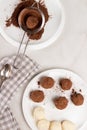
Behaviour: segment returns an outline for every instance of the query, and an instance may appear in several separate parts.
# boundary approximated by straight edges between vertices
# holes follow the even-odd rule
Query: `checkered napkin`
[[[16,120],[13,115],[9,107],[9,104],[13,96],[17,89],[17,88],[22,87],[30,80],[33,75],[34,77],[34,73],[35,75],[36,73],[40,68],[40,66],[35,62],[31,59],[26,56],[23,58],[22,62],[20,62],[21,60],[21,55],[17,60],[17,65],[19,65],[19,69],[16,69],[12,68],[12,74],[10,78],[5,81],[4,82],[0,88],[0,130],[20,130],[20,129],[17,122],[16,121]],[[14,63],[15,56],[11,56],[13,57],[7,57],[1,60],[0,65],[0,71],[2,67],[2,66],[8,63],[8,64],[13,65],[13,61]]]

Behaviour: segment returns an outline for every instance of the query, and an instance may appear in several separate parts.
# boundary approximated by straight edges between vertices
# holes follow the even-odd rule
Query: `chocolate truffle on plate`
[[[53,78],[51,77],[44,76],[46,77],[42,77],[40,80],[40,84],[43,88],[47,89],[52,88],[55,82]]]
[[[57,109],[58,109],[62,110],[66,108],[68,104],[68,101],[66,97],[58,97],[53,100],[53,101]]]
[[[66,79],[61,79],[60,81],[60,85],[63,90],[69,90],[72,86],[72,81],[70,79],[64,78]]]
[[[78,106],[83,104],[84,100],[84,98],[82,94],[75,92],[71,95],[71,99],[74,104],[74,105]]]
[[[43,101],[44,99],[44,95],[43,91],[39,90],[33,90],[35,91],[31,91],[29,96],[34,102],[38,102],[38,103]]]

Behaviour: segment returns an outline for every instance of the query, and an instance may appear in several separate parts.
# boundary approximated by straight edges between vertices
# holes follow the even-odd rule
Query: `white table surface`
[[[27,49],[27,50],[26,54],[30,57],[37,61],[42,67],[49,68],[63,68],[71,70],[77,73],[78,74],[87,82],[87,0],[61,0],[65,10],[66,20],[65,26],[61,35],[56,41],[56,42],[51,45],[48,47],[41,50],[32,51],[32,50]],[[11,107],[11,109],[18,122],[21,129],[22,130],[29,130],[29,129],[23,117],[21,106],[21,100],[22,96],[25,86],[24,87],[18,90],[12,101],[10,105]],[[0,36],[0,58],[2,58],[5,56],[16,54],[17,50],[17,48],[8,43]],[[84,129],[85,130],[87,127]]]

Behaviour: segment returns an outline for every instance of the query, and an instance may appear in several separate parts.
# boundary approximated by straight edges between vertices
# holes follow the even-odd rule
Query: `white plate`
[[[55,41],[60,35],[63,29],[65,21],[65,17],[63,8],[59,0],[55,0],[55,3],[54,0],[45,0],[45,3],[48,10],[49,14],[50,15],[53,17],[48,19],[50,20],[46,23],[45,30],[41,39],[39,40],[31,40],[30,43],[29,48],[32,49],[40,49],[45,47],[49,45]],[[14,27],[13,25],[9,27],[7,27],[5,26],[5,22],[7,17],[9,18],[11,15],[15,7],[15,3],[16,4],[21,0],[10,0],[4,1],[6,0],[0,0],[0,32],[5,39],[10,43],[15,46],[18,47],[23,35],[23,31],[18,28]],[[26,41],[27,40],[24,40],[24,44]],[[27,39],[27,35],[26,38],[24,39]]]
[[[34,120],[32,116],[32,111],[35,106],[42,106],[45,110],[47,119],[50,120],[61,120],[61,121],[65,120],[69,120],[75,123],[76,123],[78,129],[81,128],[86,121],[87,119],[86,112],[87,114],[87,84],[76,74],[70,71],[61,69],[51,69],[53,70],[48,70],[41,73],[34,77],[29,83],[26,89],[25,90],[23,97],[22,104],[23,113],[26,121],[30,126],[33,130],[37,130],[37,128],[35,124]],[[70,95],[72,90],[66,91],[64,93],[62,92],[58,89],[56,89],[56,85],[59,89],[58,80],[61,78],[70,78],[72,80],[73,84],[72,88],[73,88],[78,92],[79,92],[81,88],[82,92],[83,96],[84,94],[84,104],[80,106],[76,106],[72,103],[70,99]],[[58,110],[54,105],[52,102],[52,98],[59,95],[65,96],[69,99],[69,103],[66,109],[62,110]],[[38,84],[37,83],[42,76],[50,76],[54,78],[56,82],[53,88],[47,90],[41,87],[38,88]],[[29,95],[30,91],[35,90],[37,89],[42,90],[43,90],[45,94],[45,98],[43,102],[41,103],[36,103],[29,99]]]

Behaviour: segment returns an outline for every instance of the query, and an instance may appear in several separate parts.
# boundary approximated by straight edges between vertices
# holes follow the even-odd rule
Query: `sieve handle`
[[[18,51],[14,60],[13,67],[17,69],[19,68],[16,66],[16,62],[19,56],[21,47],[22,47],[23,42],[26,32],[24,32],[22,39],[19,46]],[[24,50],[22,54],[21,61],[23,61],[22,60],[24,56],[29,42],[29,37],[25,45]],[[20,63],[21,63],[21,62],[20,62]]]

